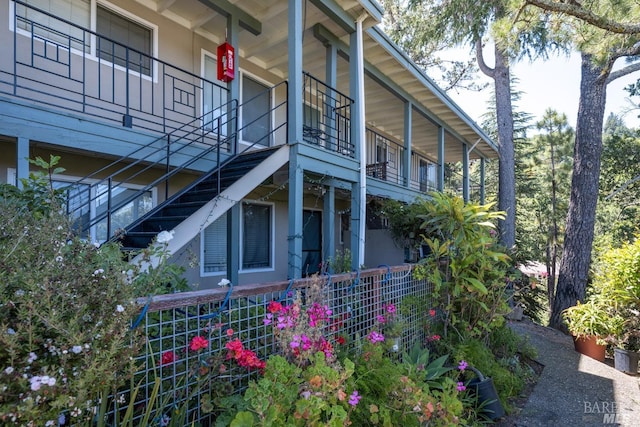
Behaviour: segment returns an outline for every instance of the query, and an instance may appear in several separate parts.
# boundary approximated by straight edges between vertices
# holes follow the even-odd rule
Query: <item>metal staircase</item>
[[[119,238],[124,250],[136,250],[146,248],[159,232],[172,230],[237,181],[276,151],[279,147],[247,152],[234,158],[228,163],[210,172],[190,186],[182,190],[141,218],[127,227]]]
[[[233,100],[152,141],[78,181],[68,188],[68,214],[76,220],[76,229],[81,236],[98,240],[89,234],[99,226],[108,240],[119,240],[125,250],[145,249],[158,233],[164,230],[171,230],[183,223],[231,186],[237,183],[248,173],[251,177],[245,185],[252,187],[248,190],[234,186],[233,200],[239,200],[289,159],[282,150],[283,146],[275,146],[277,136],[287,142],[286,132],[287,102],[286,96],[254,120],[238,125],[238,118],[243,108],[249,108],[255,99],[266,96],[273,100],[276,89],[286,93],[287,82],[284,81],[240,105]],[[141,196],[155,188],[159,190],[164,188],[166,200],[123,227],[112,226],[112,218]],[[239,147],[238,136],[264,116],[281,117],[282,121],[272,122],[272,127],[253,143]],[[126,196],[118,195],[118,185],[135,184],[144,175],[154,174],[159,176]],[[180,174],[197,176],[192,182],[169,197],[169,183]],[[182,242],[187,235],[193,238],[197,234],[183,225],[180,229]],[[88,214],[91,208],[99,203],[102,209]],[[266,166],[258,173],[252,173],[262,162]],[[273,161],[266,160],[276,152],[282,153]],[[204,222],[200,216],[195,221]]]

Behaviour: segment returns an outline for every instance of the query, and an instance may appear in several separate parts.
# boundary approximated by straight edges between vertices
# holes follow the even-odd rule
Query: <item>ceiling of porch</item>
[[[392,45],[380,42],[380,35],[374,30],[366,33],[364,39],[365,62],[374,67],[387,79],[382,82],[376,74],[368,73],[365,79],[365,90],[367,102],[365,106],[366,119],[369,125],[373,125],[398,141],[403,141],[404,106],[402,97],[409,95],[415,102],[423,105],[424,109],[413,108],[412,142],[414,149],[432,157],[437,157],[437,127],[433,118],[445,124],[446,161],[454,161],[462,159],[461,140],[474,149],[470,154],[471,159],[482,157],[497,158],[497,153],[493,144],[477,125],[418,69],[413,67],[408,59]],[[221,43],[225,39],[226,17],[217,10],[222,6],[234,8],[246,17],[246,22],[240,22],[239,45],[235,48],[239,51],[240,67],[252,66],[271,73],[275,78],[286,79],[288,72],[287,44],[288,40],[288,0],[135,0],[140,3],[185,26],[216,43]],[[326,51],[321,41],[314,36],[314,26],[319,24],[345,47],[349,46],[349,32],[317,6],[322,4],[321,0],[303,0],[304,37],[303,42],[303,69],[322,80],[325,76]],[[377,24],[374,16],[367,11],[360,0],[335,0],[354,21],[363,14],[367,16],[362,26],[366,28]],[[344,53],[338,62],[337,89],[349,95],[349,68],[348,59]],[[402,93],[394,94],[386,87],[389,82],[399,85]],[[259,34],[251,26],[251,22],[259,22],[261,26]]]

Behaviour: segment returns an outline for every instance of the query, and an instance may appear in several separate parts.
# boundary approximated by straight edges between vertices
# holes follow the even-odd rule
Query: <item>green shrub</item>
[[[131,320],[140,310],[135,304],[136,288],[131,284],[130,265],[123,261],[119,248],[111,243],[99,247],[73,236],[67,218],[60,213],[57,197],[46,183],[46,175],[32,175],[21,192],[4,191],[0,206],[0,281],[4,284],[0,289],[0,365],[5,368],[0,374],[0,421],[18,425],[57,425],[62,418],[76,423],[91,420],[100,394],[126,382],[133,372],[132,357],[136,356],[142,342],[137,332],[130,330]]]
[[[504,321],[503,315],[509,311],[506,292],[506,277],[509,258],[503,250],[497,246],[493,221],[503,217],[501,213],[491,211],[491,205],[467,204],[459,197],[438,193],[430,193],[432,199],[423,204],[424,213],[418,217],[423,220],[421,227],[424,231],[424,243],[428,245],[431,253],[421,261],[416,271],[417,277],[429,279],[433,284],[439,307],[439,311],[443,313],[444,321],[443,335],[444,339],[463,341],[470,338],[479,338],[486,337],[494,327],[500,326]]]

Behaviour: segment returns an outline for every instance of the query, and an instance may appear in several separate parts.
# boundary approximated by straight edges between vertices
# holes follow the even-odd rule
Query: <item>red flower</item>
[[[176,354],[172,351],[167,351],[161,354],[161,365],[164,365],[169,364],[175,361],[176,359]]]
[[[242,342],[238,339],[236,337],[236,339],[229,342],[224,346],[230,351],[229,352],[226,359],[237,358],[241,355],[243,348]]]
[[[346,341],[344,337],[342,336],[338,336],[336,340],[338,344],[343,345],[344,345]]]
[[[208,342],[204,337],[200,336],[196,336],[194,337],[193,337],[190,343],[189,348],[193,351],[197,351],[204,348],[208,347]]]
[[[429,312],[429,316],[434,317],[436,316],[436,311],[434,309],[430,309]]]
[[[267,312],[268,311],[271,313],[277,313],[283,311],[284,308],[281,303],[280,303],[276,301],[272,301],[268,304],[267,308]]]

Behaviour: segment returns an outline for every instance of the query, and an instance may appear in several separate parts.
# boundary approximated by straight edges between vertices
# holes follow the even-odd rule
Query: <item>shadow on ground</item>
[[[608,426],[634,427],[640,425],[640,398],[639,377],[625,374],[616,370],[608,364],[599,362],[574,351],[572,338],[553,329],[541,326],[525,320],[520,322],[511,322],[510,326],[521,335],[527,337],[538,353],[537,361],[545,366],[525,406],[516,413],[497,423],[501,427],[535,427],[574,426],[579,427]]]

